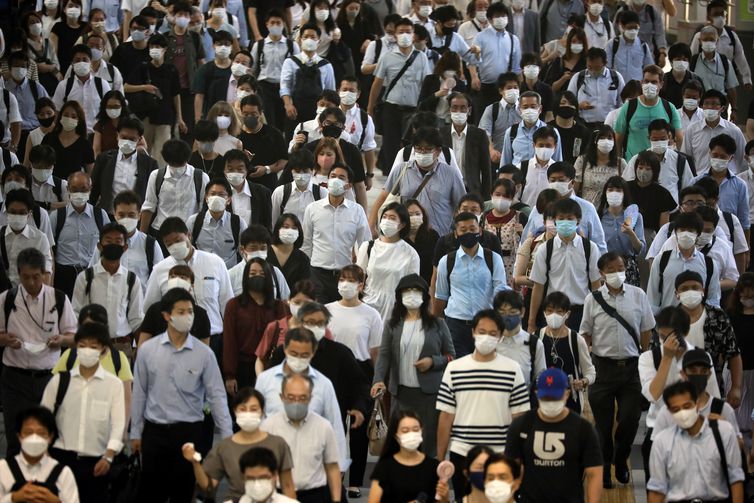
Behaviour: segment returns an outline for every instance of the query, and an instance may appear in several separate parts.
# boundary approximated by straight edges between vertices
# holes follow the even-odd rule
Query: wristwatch
[[[269,175],[270,173],[271,175],[271,169],[269,165],[265,166],[265,174]]]
[[[108,457],[104,455],[100,458],[106,461],[111,465],[113,464],[113,459],[112,457]]]
[[[375,173],[366,173],[366,177],[369,178],[373,178],[375,177]]]

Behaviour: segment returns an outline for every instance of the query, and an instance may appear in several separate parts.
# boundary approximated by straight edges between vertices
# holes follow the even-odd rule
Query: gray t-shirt
[[[266,438],[259,442],[252,444],[240,444],[233,441],[231,437],[223,440],[210,451],[203,463],[203,468],[210,478],[219,481],[224,478],[228,478],[229,488],[228,496],[235,501],[245,494],[244,480],[240,470],[239,461],[241,456],[250,448],[263,447],[272,451],[278,463],[279,471],[291,470],[293,466],[291,453],[289,447],[284,439],[275,435],[269,434]]]

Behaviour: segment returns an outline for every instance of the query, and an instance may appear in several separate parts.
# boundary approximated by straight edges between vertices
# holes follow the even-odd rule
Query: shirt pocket
[[[219,294],[219,284],[216,278],[209,276],[201,278],[200,282],[199,289],[195,289],[196,292],[200,292],[201,294],[196,296],[208,300],[217,299]]]
[[[200,378],[200,374],[198,370],[188,369],[183,370],[178,370],[174,376],[177,387],[181,390],[188,393],[193,393],[198,387]]]
[[[90,408],[90,418],[95,421],[104,421],[108,420],[110,411],[110,405],[107,401],[103,400],[92,400]]]

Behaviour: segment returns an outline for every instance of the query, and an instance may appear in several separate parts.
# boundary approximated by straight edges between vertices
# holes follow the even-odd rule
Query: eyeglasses
[[[304,397],[302,396],[298,397],[290,396],[284,396],[284,400],[287,402],[292,403],[308,403],[312,397],[308,396]]]

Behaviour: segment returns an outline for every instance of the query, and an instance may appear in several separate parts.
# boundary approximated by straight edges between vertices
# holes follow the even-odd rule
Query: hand
[[[238,385],[236,379],[226,379],[225,384],[226,390],[228,394],[233,395],[238,391]]]
[[[492,149],[490,153],[491,157],[491,161],[496,164],[500,164],[499,163],[501,159],[501,152],[494,149]]]
[[[303,145],[306,141],[308,137],[308,136],[303,133],[297,133],[294,137],[294,142],[298,145]]]
[[[179,131],[181,134],[185,134],[188,130],[187,126],[183,120],[182,119],[178,119],[177,124]]]
[[[535,333],[536,331],[536,318],[530,318],[528,324],[528,333]]]
[[[11,494],[11,502],[21,502],[32,501],[32,498],[35,498],[37,493],[36,488],[39,487],[30,482],[28,482],[22,486],[21,489]]]
[[[627,234],[631,237],[635,237],[636,235],[632,225],[630,221],[624,221],[621,225],[621,232]]]
[[[371,41],[370,39],[366,39],[362,44],[360,48],[360,53],[364,54],[366,51],[368,46]]]
[[[248,161],[250,161],[254,158],[255,154],[246,149],[243,150],[243,151],[246,156]]]
[[[732,387],[727,395],[726,400],[734,409],[738,408],[741,403],[741,389],[737,387]]]
[[[514,228],[515,232],[520,236],[523,232],[524,227],[522,224],[518,223],[514,225]]]
[[[560,80],[564,82],[566,82],[570,80],[572,76],[572,72],[570,71],[565,71],[563,75]]]
[[[266,167],[261,165],[257,165],[256,167],[255,165],[255,170],[248,175],[252,178],[259,178],[266,175]]]
[[[442,501],[447,501],[449,494],[449,487],[446,481],[439,480],[436,487],[436,494],[440,499]]]
[[[94,477],[101,477],[107,474],[111,468],[111,464],[106,459],[102,458],[95,464],[94,470]]]
[[[590,102],[585,100],[580,103],[579,104],[579,109],[582,110],[587,110],[595,108]]]
[[[660,67],[661,68],[665,66],[666,62],[666,54],[664,53],[660,53],[658,59],[658,64]]]
[[[737,112],[733,110],[732,109],[730,115],[729,120],[734,124],[738,123],[737,122]]]
[[[359,411],[354,409],[352,410],[348,410],[346,413],[354,418],[351,422],[351,429],[355,429],[360,427],[364,422],[365,419],[363,414]]]
[[[60,348],[60,347],[62,343],[63,339],[61,335],[54,335],[48,339],[47,344],[48,347],[54,349]]]
[[[7,347],[14,349],[21,349],[22,345],[21,341],[18,337],[13,334],[9,333],[0,334],[0,346]]]
[[[472,75],[471,82],[471,86],[473,90],[477,91],[481,90],[481,82],[479,78],[477,77],[473,77]]]
[[[448,95],[449,93],[449,89],[445,86],[441,86],[439,90],[435,92],[435,96],[439,98],[440,97],[444,97]]]
[[[185,443],[182,448],[182,452],[184,459],[190,462],[190,463],[194,463],[195,461],[194,457],[196,452],[193,443]]]
[[[373,385],[370,392],[372,398],[375,398],[378,394],[383,393],[386,389],[384,382],[378,382]]]
[[[429,370],[433,365],[433,360],[429,357],[424,357],[415,362],[414,366],[418,371],[423,373]]]
[[[144,84],[143,87],[145,92],[147,92],[153,94],[158,94],[159,91],[157,87],[151,84]]]
[[[670,357],[674,357],[681,354],[679,342],[677,336],[673,333],[667,337],[663,344],[663,350],[664,354]]]
[[[469,47],[469,52],[477,56],[480,56],[481,54],[481,49],[480,47],[476,45],[471,45],[473,46]]]
[[[286,114],[289,119],[294,120],[297,118],[297,111],[294,105],[290,104],[291,105],[285,105],[285,110]]]
[[[367,177],[364,182],[365,186],[365,190],[368,191],[372,188],[373,184],[373,177]]]
[[[580,379],[573,381],[574,389],[581,391],[585,390],[588,384],[588,382],[584,379]]]
[[[141,439],[134,439],[136,440],[131,440],[131,448],[132,454],[136,454],[140,452],[141,450]]]

